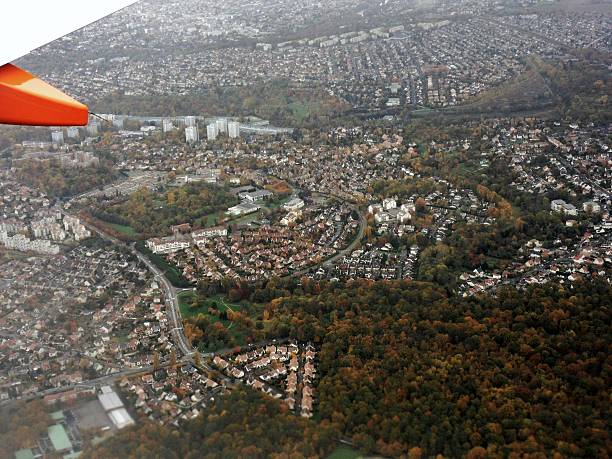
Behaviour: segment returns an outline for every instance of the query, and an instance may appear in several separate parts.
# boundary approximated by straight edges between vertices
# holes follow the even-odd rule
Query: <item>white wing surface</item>
[[[42,46],[81,28],[136,2],[138,0],[0,0],[0,66],[10,62]]]

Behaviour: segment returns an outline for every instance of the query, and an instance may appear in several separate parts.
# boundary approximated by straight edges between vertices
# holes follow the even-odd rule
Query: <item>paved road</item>
[[[352,206],[353,210],[359,215],[359,228],[358,233],[356,237],[347,247],[340,251],[335,255],[323,262],[322,265],[326,266],[330,266],[337,260],[349,254],[360,244],[362,240],[365,235],[365,230],[367,226],[367,222],[364,215],[362,214],[356,206]]]
[[[577,168],[564,159],[561,155],[556,152],[553,152],[553,156],[569,171],[570,170],[582,180],[589,184],[594,189],[596,189],[602,193],[607,198],[611,197],[610,191],[604,188],[588,176],[582,172]]]
[[[153,273],[155,278],[163,288],[166,299],[166,307],[174,341],[181,353],[191,361],[194,350],[189,343],[184,333],[179,306],[177,289],[170,283],[162,271],[161,271],[144,255],[137,250],[133,245],[129,245],[106,233],[88,222],[83,221],[84,225],[104,239],[112,243],[126,248],[144,264]]]
[[[174,342],[177,346],[183,355],[188,356],[191,360],[191,354],[193,353],[193,349],[189,343],[185,335],[180,314],[177,289],[171,285],[166,277],[146,256],[139,252],[134,247],[129,247],[132,252],[141,262],[145,264],[154,275],[156,279],[163,287],[166,298],[166,308],[172,331]]]
[[[163,286],[166,298],[168,315],[172,329],[172,333],[174,341],[184,357],[177,362],[183,364],[188,362],[193,363],[192,355],[194,351],[184,334],[183,330],[178,301],[177,290],[173,287],[165,276],[149,259],[134,248],[115,238],[107,234],[103,231],[87,222],[83,221],[84,225],[104,239],[109,241],[114,244],[124,247],[131,251],[139,260],[145,264],[154,275],[157,281]],[[117,372],[106,375],[74,385],[65,386],[44,390],[19,399],[26,401],[52,394],[64,392],[72,389],[76,387],[94,387],[128,376],[153,370],[153,366],[143,366],[141,367],[123,369]],[[0,403],[0,406],[15,402],[14,399]],[[211,353],[201,355],[207,357],[214,355]],[[66,212],[62,211],[66,215],[70,215]],[[209,369],[206,365],[203,367]]]
[[[540,40],[549,44],[555,45],[565,50],[571,50],[571,47],[566,44],[562,42],[551,38],[539,33],[507,22],[503,22],[492,16],[488,15],[484,15],[479,18],[497,26],[507,27],[515,30],[524,34]]]
[[[135,368],[125,369],[94,379],[81,382],[81,383],[47,389],[21,398],[8,400],[0,403],[0,406],[5,406],[18,401],[28,401],[45,396],[69,391],[76,388],[95,388],[112,382],[117,379],[141,373],[145,373],[150,371],[154,368],[151,366],[144,366]]]
[[[345,248],[341,250],[336,254],[320,263],[311,266],[298,271],[293,272],[285,277],[300,276],[317,269],[322,266],[329,267],[337,260],[349,254],[359,246],[365,234],[365,230],[367,226],[367,222],[364,215],[359,210],[357,206],[337,196],[330,196],[342,201],[343,202],[350,205],[352,209],[359,215],[359,226],[358,233],[354,240]],[[324,193],[320,193],[318,194],[325,195]]]

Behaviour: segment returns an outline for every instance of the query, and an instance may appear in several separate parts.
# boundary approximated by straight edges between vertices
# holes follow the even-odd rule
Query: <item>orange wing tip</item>
[[[28,125],[37,126],[84,126],[88,124],[88,108],[47,83],[39,79],[27,72],[11,64],[7,64],[0,67],[0,124]]]

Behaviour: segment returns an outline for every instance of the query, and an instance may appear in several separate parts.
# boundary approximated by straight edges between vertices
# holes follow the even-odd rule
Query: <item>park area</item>
[[[343,445],[336,448],[326,459],[359,459],[363,457],[358,451],[346,445]]]
[[[195,291],[183,291],[178,296],[181,315],[188,328],[203,330],[202,339],[196,340],[201,351],[210,351],[222,348],[245,344],[248,331],[244,323],[244,318],[249,316],[245,312],[246,305],[241,303],[230,303],[224,295],[217,295],[206,297],[199,296]]]

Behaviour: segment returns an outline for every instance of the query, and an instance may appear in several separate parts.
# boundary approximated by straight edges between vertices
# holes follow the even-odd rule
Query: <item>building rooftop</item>
[[[123,408],[119,408],[109,412],[108,413],[109,416],[114,425],[119,429],[129,426],[134,424],[134,421],[127,411]]]
[[[15,459],[34,459],[35,457],[31,449],[22,449],[15,452]]]
[[[123,403],[115,392],[109,392],[103,393],[98,395],[98,398],[104,409],[107,411],[123,407]]]
[[[48,434],[52,444],[55,450],[59,452],[68,450],[72,449],[72,444],[69,438],[63,425],[59,424],[48,427]]]

